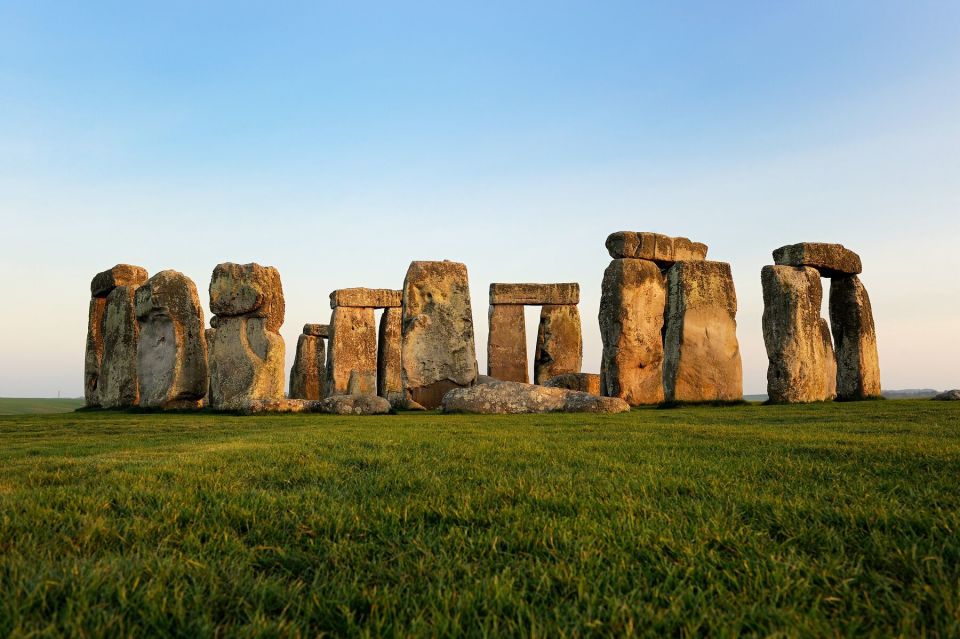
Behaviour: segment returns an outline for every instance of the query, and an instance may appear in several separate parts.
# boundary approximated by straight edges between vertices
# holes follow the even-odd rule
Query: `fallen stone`
[[[559,388],[584,392],[597,396],[601,395],[600,386],[600,375],[588,373],[568,373],[553,377],[543,382],[542,386]]]
[[[954,389],[946,391],[940,393],[931,398],[932,400],[943,401],[960,401],[960,389]]]
[[[211,312],[220,318],[242,316],[250,318],[266,318],[266,331],[278,332],[284,321],[285,307],[282,286],[279,272],[273,267],[265,267],[255,263],[246,264],[222,263],[215,267],[209,288]]]
[[[798,267],[802,266],[813,267],[824,277],[834,277],[842,275],[854,275],[862,272],[861,258],[854,252],[839,244],[821,243],[799,243],[781,247],[772,252],[775,264]]]
[[[144,283],[149,278],[146,269],[138,266],[126,264],[117,264],[112,268],[95,275],[91,282],[91,297],[105,297],[115,288],[119,286],[127,286],[135,289]]]
[[[484,414],[510,414],[564,412],[617,413],[630,411],[629,405],[620,398],[602,397],[583,392],[514,382],[493,382],[466,388],[460,388],[449,391],[442,400],[443,411],[447,413],[458,412]]]
[[[579,304],[579,283],[555,283],[547,284],[525,283],[491,283],[489,289],[489,299],[491,305],[545,305],[549,304],[564,305],[574,305]]]
[[[729,264],[715,261],[680,261],[667,272],[667,307],[664,346],[664,392],[666,401],[696,402],[711,401],[733,401],[742,399],[742,363],[736,331],[737,298]]]
[[[866,290],[858,277],[853,275],[834,277],[830,283],[829,311],[837,362],[837,398],[843,400],[860,400],[882,396],[877,342],[871,303]]]
[[[377,415],[388,414],[391,409],[390,403],[387,399],[371,394],[365,395],[333,395],[319,402],[317,412],[341,415]]]
[[[103,355],[97,389],[99,405],[105,408],[123,408],[137,405],[139,398],[139,388],[137,370],[137,354],[139,327],[135,312],[135,295],[136,289],[132,286],[117,286],[107,295],[104,316],[103,341]]]
[[[813,267],[763,266],[761,277],[763,291],[764,309],[762,321],[765,346],[769,362],[767,376],[769,400],[774,403],[797,403],[832,400],[836,394],[836,366],[828,323],[820,316],[822,290],[819,273]]]
[[[623,398],[631,406],[661,403],[664,398],[662,368],[664,355],[662,337],[666,292],[664,278],[658,266],[652,261],[637,259],[614,259],[607,268],[603,279],[599,318],[603,348],[601,368],[601,392],[603,396]]]
[[[251,400],[245,403],[237,409],[237,412],[247,415],[270,413],[313,413],[322,412],[321,401],[317,400],[297,399],[290,399],[283,398],[279,399],[267,399]]]
[[[290,399],[315,400],[321,400],[324,395],[326,372],[326,351],[323,339],[319,336],[307,334],[301,334],[298,339],[294,363],[290,371],[289,394]]]
[[[198,408],[207,391],[208,381],[208,357],[204,331],[203,312],[194,282],[183,274],[173,270],[165,270],[156,274],[137,289],[135,296],[136,314],[140,329],[137,351],[137,372],[139,380],[140,406],[153,408],[172,409]]]
[[[332,310],[339,306],[365,308],[401,308],[402,291],[389,289],[348,288],[335,290],[330,295],[330,303]]]
[[[668,268],[678,261],[690,261],[705,260],[708,249],[707,245],[692,241],[684,237],[672,237],[656,233],[622,231],[613,233],[606,239],[606,248],[613,259],[634,258],[652,261],[662,268]]]
[[[478,374],[475,349],[471,304],[466,265],[454,262],[416,261],[411,263],[405,276],[403,294],[402,359],[404,387],[409,399],[429,409],[439,406],[444,394],[452,388],[469,386],[474,383]]]
[[[304,324],[302,334],[310,336],[325,338],[329,338],[329,325],[325,324]]]
[[[488,318],[487,369],[489,375],[499,380],[525,383],[529,382],[525,325],[524,306],[516,305],[490,304]]]
[[[253,400],[281,400],[284,395],[284,365],[285,351],[284,340],[277,332],[282,324],[285,310],[282,287],[279,274],[275,268],[251,264],[242,265],[228,263],[218,265],[214,270],[210,286],[210,306],[215,315],[210,324],[216,329],[209,355],[210,382],[209,406],[217,410],[241,410]]]
[[[326,396],[348,393],[350,378],[353,371],[369,374],[375,379],[377,367],[377,332],[374,309],[339,306],[333,309],[331,317],[326,376]],[[374,380],[373,393],[376,388]]]
[[[540,384],[553,377],[567,373],[579,373],[582,365],[582,339],[580,315],[577,305],[543,305],[541,309],[536,345],[534,365],[534,379],[536,384]]]
[[[387,399],[394,408],[404,408],[406,400],[403,385],[401,358],[402,344],[402,308],[387,308],[382,313],[379,327],[377,345],[377,358],[376,391],[378,395]]]

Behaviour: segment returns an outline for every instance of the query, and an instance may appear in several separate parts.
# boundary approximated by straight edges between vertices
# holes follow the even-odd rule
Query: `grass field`
[[[48,414],[55,413],[66,413],[71,412],[84,405],[83,398],[0,398],[0,415]]]
[[[97,412],[0,418],[0,636],[132,636],[500,635],[563,636],[610,635],[959,636],[960,625],[960,404],[947,402],[888,401],[801,406],[653,409],[623,415],[488,417],[410,414],[373,418],[297,415],[262,417]]]

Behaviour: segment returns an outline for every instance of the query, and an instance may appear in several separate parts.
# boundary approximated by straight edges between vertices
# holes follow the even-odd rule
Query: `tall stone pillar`
[[[375,309],[399,309],[401,305],[401,291],[391,289],[347,288],[333,291],[329,297],[332,309],[326,380],[327,395],[348,394],[373,394],[377,392],[378,354],[378,340]]]
[[[524,305],[490,304],[488,318],[489,328],[487,346],[487,374],[498,380],[526,383],[529,381],[526,343]]]
[[[402,345],[402,308],[385,308],[382,314],[379,327],[377,358],[377,394],[389,401],[394,408],[402,408],[405,404],[405,399],[403,387],[401,357]]]
[[[542,384],[556,376],[571,373],[580,373],[582,365],[582,338],[580,314],[577,305],[564,305],[546,304],[541,307],[535,355],[534,374],[535,384]]]
[[[294,399],[318,400],[324,398],[326,377],[326,350],[324,340],[329,334],[329,325],[313,324],[305,324],[299,338],[294,363],[290,371],[289,398]]]
[[[831,279],[829,310],[837,360],[837,398],[843,400],[858,400],[879,397],[881,393],[880,373],[876,334],[871,303],[866,290],[857,275],[841,275]]]

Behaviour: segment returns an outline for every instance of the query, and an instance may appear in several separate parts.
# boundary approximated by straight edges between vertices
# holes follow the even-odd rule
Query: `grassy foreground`
[[[9,415],[68,413],[82,407],[85,403],[83,398],[0,398],[0,416]]]
[[[538,636],[621,635],[960,635],[960,403],[920,401],[888,401],[804,406],[654,409],[613,416],[452,416],[413,414],[373,418],[298,415],[245,417],[219,415],[87,413],[0,418],[0,636],[100,636],[533,635]]]

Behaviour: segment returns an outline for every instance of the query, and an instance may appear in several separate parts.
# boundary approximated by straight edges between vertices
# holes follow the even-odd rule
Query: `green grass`
[[[609,635],[959,636],[960,625],[960,404],[947,402],[891,401],[801,406],[688,407],[611,416],[571,415],[479,417],[412,414],[372,418],[299,415],[240,417],[205,414],[136,414],[103,412],[0,418],[0,636],[126,636],[509,635],[562,636]]]
[[[66,413],[71,412],[83,406],[84,402],[83,398],[0,398],[0,416],[11,415]]]

